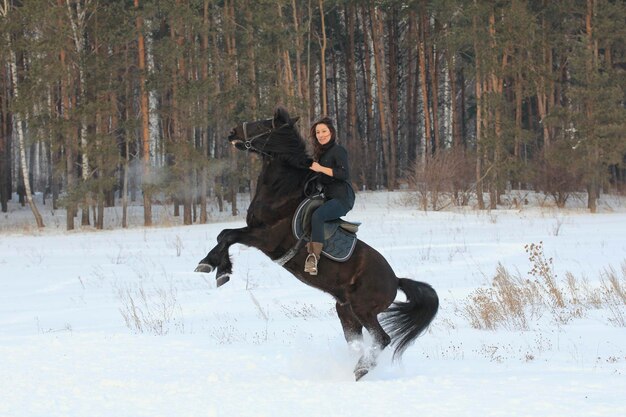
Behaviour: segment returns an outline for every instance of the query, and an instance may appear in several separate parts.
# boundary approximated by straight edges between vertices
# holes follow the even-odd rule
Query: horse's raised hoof
[[[219,287],[227,283],[230,279],[230,274],[223,274],[216,278],[216,283],[217,287]]]
[[[214,269],[214,267],[208,264],[200,263],[193,272],[211,273]]]
[[[358,381],[363,377],[369,372],[369,369],[365,368],[358,368],[360,369],[355,369],[354,373],[355,377],[355,380]]]

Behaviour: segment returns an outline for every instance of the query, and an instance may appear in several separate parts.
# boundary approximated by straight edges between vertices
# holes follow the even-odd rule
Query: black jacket
[[[350,178],[347,152],[345,148],[335,143],[322,154],[319,159],[319,165],[333,169],[333,178],[322,173],[320,177],[320,182],[323,187],[323,191],[327,199],[338,199],[348,210],[352,209],[355,199],[355,195],[350,182]]]

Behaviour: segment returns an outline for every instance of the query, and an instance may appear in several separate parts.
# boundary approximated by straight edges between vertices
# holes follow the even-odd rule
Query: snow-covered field
[[[382,353],[378,367],[357,384],[352,371],[357,358],[345,343],[331,297],[302,284],[256,250],[238,245],[231,249],[235,273],[228,284],[216,290],[213,276],[191,272],[211,248],[220,229],[243,226],[243,218],[232,218],[205,225],[65,232],[53,226],[64,226],[64,213],[43,210],[48,227],[41,232],[19,224],[16,219],[32,221],[27,207],[0,218],[0,416],[112,416],[360,416],[626,416],[626,330],[618,317],[626,317],[626,305],[609,305],[601,300],[564,313],[548,306],[533,308],[525,330],[506,325],[494,330],[473,329],[466,308],[478,288],[491,288],[498,264],[522,279],[535,279],[525,245],[542,242],[545,257],[564,289],[567,271],[588,291],[600,288],[610,267],[626,283],[621,267],[626,259],[626,205],[617,199],[594,216],[578,209],[523,208],[519,210],[424,212],[399,204],[401,193],[360,193],[348,218],[364,222],[358,236],[385,255],[399,276],[429,282],[439,293],[442,308],[429,330],[405,352],[402,362],[391,362],[391,351]]]

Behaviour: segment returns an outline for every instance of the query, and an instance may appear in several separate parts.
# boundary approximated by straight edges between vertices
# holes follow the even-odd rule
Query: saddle
[[[324,223],[324,246],[322,252],[323,255],[337,262],[344,262],[348,260],[352,254],[356,245],[357,239],[356,234],[361,223],[355,222],[351,222],[341,219],[338,219]],[[311,217],[313,212],[325,202],[323,195],[317,195],[306,199],[299,205],[295,212],[292,222],[292,227],[295,238],[299,240],[303,238],[307,243],[310,239],[311,229]]]

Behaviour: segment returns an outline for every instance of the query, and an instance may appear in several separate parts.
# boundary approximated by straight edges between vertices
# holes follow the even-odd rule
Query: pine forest
[[[377,0],[0,0],[0,201],[4,214],[13,198],[30,207],[37,227],[44,227],[40,203],[66,209],[66,230],[82,226],[103,227],[106,207],[118,206],[125,217],[129,205],[142,206],[144,226],[153,225],[153,205],[171,205],[184,224],[207,223],[209,203],[237,215],[237,193],[252,193],[261,161],[258,157],[234,150],[227,141],[228,132],[239,122],[269,118],[278,104],[300,118],[298,126],[306,138],[311,121],[325,114],[335,119],[339,141],[349,150],[353,187],[358,190],[412,190],[420,195],[416,208],[436,211],[451,205],[471,205],[478,209],[496,209],[507,190],[531,190],[545,195],[561,208],[573,194],[584,195],[589,212],[595,212],[601,193],[626,193],[626,2],[622,0]]]

